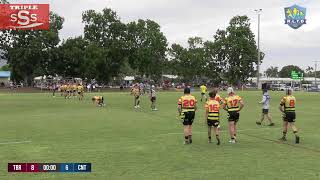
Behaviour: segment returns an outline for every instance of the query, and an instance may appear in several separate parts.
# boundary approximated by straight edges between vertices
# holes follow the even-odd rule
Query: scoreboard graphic
[[[8,172],[16,173],[21,172],[35,173],[52,172],[71,173],[91,172],[91,163],[8,163]]]

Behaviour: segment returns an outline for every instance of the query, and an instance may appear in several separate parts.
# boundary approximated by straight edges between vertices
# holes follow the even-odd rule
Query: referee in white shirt
[[[272,122],[271,117],[269,110],[269,105],[271,98],[268,93],[267,89],[263,89],[263,92],[262,101],[258,103],[263,105],[262,113],[261,118],[261,120],[255,123],[258,125],[261,125],[265,118],[265,116],[268,120],[270,124],[269,125],[269,126],[273,126],[276,125]]]

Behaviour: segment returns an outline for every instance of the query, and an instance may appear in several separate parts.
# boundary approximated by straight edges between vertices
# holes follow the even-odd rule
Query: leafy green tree
[[[11,69],[9,65],[7,64],[3,66],[0,68],[0,71],[11,71]]]
[[[129,45],[129,52],[128,61],[133,69],[137,69],[140,75],[145,75],[153,79],[158,80],[161,76],[164,65],[165,67],[166,60],[167,40],[163,33],[161,32],[159,24],[151,20],[142,20],[140,19],[136,22],[132,22],[127,25],[128,31],[127,41]]]
[[[268,68],[267,69],[265,72],[266,76],[269,77],[278,77],[279,75],[278,67],[274,67],[272,66]]]
[[[176,74],[180,76],[188,76],[188,72],[185,71],[189,68],[187,68],[187,63],[185,63],[187,60],[187,55],[186,57],[187,51],[187,49],[178,44],[174,43],[175,44],[172,44],[168,51],[169,59],[169,60],[167,63],[166,67],[170,67],[168,71],[166,72],[171,72],[172,74]]]
[[[92,64],[91,68],[96,67],[96,71],[100,71],[94,74],[98,76],[99,81],[105,83],[109,82],[112,77],[116,77],[119,73],[121,68],[128,56],[128,46],[126,40],[126,25],[120,21],[120,19],[115,12],[110,9],[106,8],[100,13],[92,10],[85,11],[82,15],[82,19],[85,26],[84,29],[84,39],[88,41],[91,45],[88,47],[98,52],[93,52],[86,56],[92,56],[98,61],[92,61],[98,63],[94,65]]]
[[[80,77],[85,78],[82,73],[83,71],[82,66],[85,60],[85,51],[88,44],[87,43],[82,37],[78,37],[74,38],[70,38],[65,41],[64,40],[59,48],[59,56],[58,56],[60,60],[55,64],[56,66],[56,70],[57,74],[59,74],[65,77]]]
[[[189,47],[187,55],[188,56],[188,60],[190,63],[188,68],[190,68],[190,74],[193,78],[191,79],[195,81],[198,83],[200,83],[202,78],[203,79],[204,79],[206,74],[205,71],[205,70],[208,66],[207,65],[207,60],[205,56],[205,52],[204,43],[201,37],[193,37],[188,39],[188,43]]]
[[[12,79],[18,81],[24,80],[29,86],[33,80],[33,77],[41,75],[47,75],[55,70],[51,66],[55,61],[54,57],[52,53],[57,46],[60,40],[59,38],[58,31],[62,29],[62,25],[64,20],[63,18],[54,13],[50,13],[50,31],[40,30],[41,31],[31,30],[27,31],[21,30],[15,30],[3,31],[0,35],[1,41],[0,48],[4,50],[4,56],[8,63],[12,69]]]
[[[304,72],[300,67],[293,65],[287,65],[289,66],[285,66],[280,70],[279,75],[279,77],[284,78],[289,78],[291,77],[291,73],[292,71],[296,71],[298,73],[304,73]]]
[[[233,85],[246,82],[249,77],[255,76],[255,72],[256,72],[254,67],[257,62],[257,48],[253,33],[250,28],[250,19],[246,16],[234,16],[231,20],[226,30],[226,37],[225,46],[227,53],[227,63],[225,77],[228,82]],[[263,60],[263,53],[261,58]]]
[[[169,54],[171,57],[169,62],[173,65],[173,68],[177,71],[178,75],[183,76],[186,82],[195,81],[200,81],[201,77],[205,76],[204,69],[206,66],[205,51],[202,39],[198,37],[192,37],[194,38],[189,38],[188,43],[188,48],[183,48],[181,45],[177,44],[173,44],[169,50]]]
[[[306,72],[305,76],[307,77],[311,77],[314,76],[314,68],[309,66],[308,66],[305,71]]]
[[[206,76],[210,78],[213,82],[216,85],[220,83],[223,79],[224,78],[225,68],[227,64],[227,60],[226,41],[226,31],[222,30],[218,30],[214,36],[214,42],[210,41],[208,41],[204,44],[205,48],[206,54],[205,54],[207,62],[205,63],[208,65],[205,72]]]

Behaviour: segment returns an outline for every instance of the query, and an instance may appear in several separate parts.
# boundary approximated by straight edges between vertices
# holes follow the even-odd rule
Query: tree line
[[[310,67],[310,66],[304,70],[297,66],[293,65],[289,65],[282,67],[280,71],[279,68],[275,66],[272,66],[266,69],[266,70],[264,73],[265,76],[268,77],[275,77],[286,78],[290,78],[291,76],[291,72],[294,71],[301,74],[302,72],[305,78],[306,77],[314,77],[315,74],[314,69],[315,68]],[[317,71],[317,77],[319,77],[320,79],[320,71]]]
[[[188,46],[184,47],[177,43],[169,44],[159,24],[154,21],[141,19],[127,23],[122,22],[116,12],[106,7],[100,12],[93,10],[89,10],[82,13],[82,22],[84,23],[83,36],[70,38],[62,41],[59,37],[59,31],[63,28],[64,18],[55,13],[50,12],[50,31],[32,31],[6,30],[0,32],[0,47],[3,51],[2,58],[6,59],[12,72],[12,79],[16,81],[25,81],[30,85],[34,77],[44,75],[57,75],[65,77],[79,77],[85,79],[94,79],[102,83],[108,83],[114,79],[128,75],[142,76],[157,81],[161,79],[162,74],[172,74],[181,76],[185,82],[209,80],[216,84],[223,81],[233,84],[245,83],[248,77],[256,76],[255,68],[257,61],[257,48],[253,33],[250,28],[250,19],[246,16],[236,16],[231,19],[227,28],[218,30],[213,36],[211,40],[204,41],[201,37],[189,37]],[[261,60],[265,55],[261,53]]]

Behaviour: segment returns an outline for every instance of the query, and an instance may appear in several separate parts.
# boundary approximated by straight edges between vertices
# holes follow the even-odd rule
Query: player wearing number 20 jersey
[[[190,88],[185,88],[184,91],[184,95],[179,98],[178,103],[178,111],[180,116],[183,121],[184,129],[185,140],[185,144],[189,144],[192,143],[192,126],[195,116],[195,112],[197,109],[197,102],[196,98],[192,95],[190,93]]]

